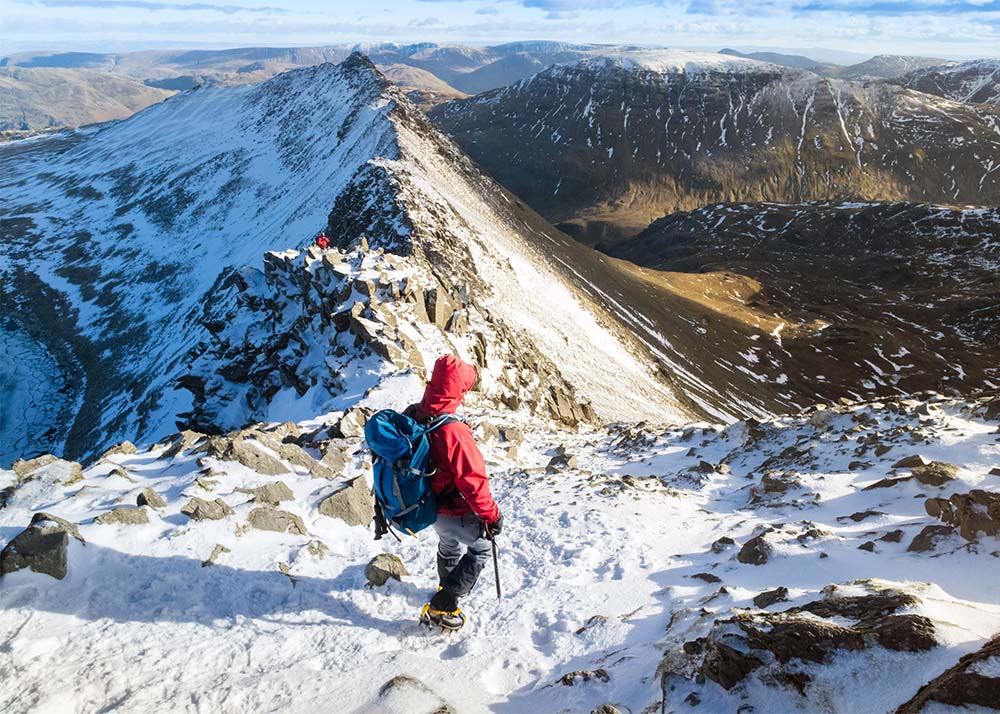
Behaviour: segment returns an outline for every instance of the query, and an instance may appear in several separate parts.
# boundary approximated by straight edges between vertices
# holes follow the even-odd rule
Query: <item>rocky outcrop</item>
[[[908,552],[926,552],[934,550],[940,541],[946,539],[954,533],[954,528],[948,526],[928,525],[921,530],[913,539],[907,549]]]
[[[847,584],[852,592],[861,586],[867,593],[862,595],[844,595],[838,586],[827,586],[824,598],[780,612],[748,612],[715,622],[707,636],[685,643],[683,650],[695,661],[695,671],[727,690],[732,689],[752,675],[774,686],[784,684],[792,686],[804,694],[813,678],[801,667],[803,663],[828,664],[837,653],[867,650],[874,646],[900,652],[922,652],[937,646],[933,621],[921,615],[898,612],[915,607],[920,601],[914,595],[870,581]]]
[[[34,515],[27,529],[16,536],[7,544],[0,555],[0,575],[4,575],[25,569],[49,575],[60,580],[67,575],[67,556],[69,537],[73,537],[82,543],[84,541],[76,525],[59,517],[41,512]]]
[[[250,440],[245,439],[240,435],[229,437],[212,437],[209,442],[207,451],[208,455],[222,460],[237,462],[263,475],[276,475],[288,473],[289,468],[259,447]]]
[[[925,509],[929,515],[958,528],[961,536],[967,540],[975,541],[980,533],[990,536],[1000,535],[1000,493],[975,489],[963,494],[954,494],[949,499],[931,498],[924,502]]]
[[[400,580],[409,574],[399,556],[387,553],[383,553],[374,557],[365,567],[365,576],[369,587],[379,587],[385,584],[390,579]]]
[[[912,475],[916,480],[925,485],[940,487],[953,480],[957,477],[959,467],[953,464],[935,461],[928,464],[916,467],[912,469]]]
[[[46,454],[29,460],[19,460],[14,462],[12,469],[22,483],[31,479],[42,478],[66,485],[71,485],[83,479],[82,467],[79,463],[60,459],[50,454]]]
[[[995,637],[978,650],[963,656],[958,663],[925,685],[909,700],[896,710],[896,714],[916,714],[933,709],[934,703],[967,711],[977,707],[1000,711],[1000,677],[996,666],[1000,659],[1000,637]]]
[[[246,489],[236,489],[239,491],[251,495],[255,503],[275,506],[284,501],[293,500],[295,496],[291,490],[284,482],[276,481],[262,486]]]
[[[367,482],[364,477],[355,477],[347,485],[321,501],[318,508],[320,514],[333,518],[337,518],[350,525],[366,526],[373,520],[374,506]]]
[[[454,351],[472,350],[462,356],[482,367],[505,365],[503,369],[490,369],[482,388],[491,398],[512,408],[526,407],[570,425],[595,418],[589,404],[581,401],[555,368],[519,336],[490,314],[480,314],[474,303],[474,290],[466,284],[452,284],[415,257],[358,249],[348,253],[331,250],[322,253],[290,251],[266,254],[262,273],[248,268],[230,274],[216,292],[218,302],[236,302],[252,318],[213,330],[213,340],[193,355],[192,372],[177,383],[194,395],[194,409],[183,416],[192,428],[211,432],[243,425],[226,423],[226,406],[238,402],[240,412],[248,406],[252,414],[264,415],[271,398],[281,389],[291,389],[301,396],[312,390],[336,396],[346,390],[345,375],[350,373],[352,361],[374,355],[392,364],[393,368],[426,375],[427,366],[422,349],[430,334],[434,343],[447,345]],[[336,437],[360,437],[363,423],[352,417],[330,431]],[[315,345],[328,346],[323,359],[315,359]]]
[[[138,495],[136,500],[137,506],[148,506],[155,509],[161,509],[166,507],[166,500],[152,488],[146,487]]]
[[[100,455],[97,460],[99,462],[112,456],[121,455],[133,455],[137,453],[136,445],[129,441],[125,441],[109,448]]]

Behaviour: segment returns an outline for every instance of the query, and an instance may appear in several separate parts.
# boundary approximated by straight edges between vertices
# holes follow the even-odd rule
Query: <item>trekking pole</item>
[[[491,539],[493,563],[494,567],[496,592],[499,601],[501,598],[501,588],[498,567],[498,551],[495,538]]]

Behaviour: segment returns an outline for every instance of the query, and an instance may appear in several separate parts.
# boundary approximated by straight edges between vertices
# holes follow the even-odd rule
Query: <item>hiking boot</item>
[[[437,626],[444,630],[457,630],[464,626],[466,619],[459,606],[457,597],[453,593],[440,589],[424,607],[421,613],[420,621],[429,626]]]

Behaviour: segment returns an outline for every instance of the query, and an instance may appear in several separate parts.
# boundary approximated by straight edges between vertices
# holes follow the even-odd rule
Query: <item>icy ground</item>
[[[341,485],[289,466],[287,475],[269,476],[189,450],[167,458],[163,446],[132,455],[113,455],[84,470],[83,479],[66,486],[44,469],[18,487],[0,512],[0,545],[15,537],[40,510],[77,522],[86,545],[70,539],[69,574],[63,581],[25,570],[0,578],[0,712],[433,712],[580,712],[611,704],[622,712],[892,712],[921,686],[1000,630],[1000,541],[985,537],[976,545],[952,535],[931,552],[906,552],[918,530],[931,523],[918,497],[963,492],[973,487],[996,491],[1000,478],[987,474],[1000,463],[997,424],[973,415],[966,402],[906,403],[896,409],[859,404],[830,412],[829,417],[789,416],[766,423],[666,428],[613,426],[602,430],[562,431],[519,413],[470,410],[491,472],[494,492],[507,517],[499,558],[504,598],[496,601],[490,567],[466,605],[471,623],[453,636],[430,633],[416,624],[416,614],[435,586],[433,532],[414,539],[373,541],[371,531],[317,513],[317,504]],[[673,626],[689,612],[700,612],[711,620],[752,606],[752,596],[777,586],[789,587],[789,602],[770,606],[771,611],[814,600],[828,584],[863,578],[883,578],[922,593],[920,612],[935,621],[939,646],[916,654],[873,649],[841,653],[827,667],[816,666],[810,697],[754,681],[727,692],[712,682],[690,685],[703,700],[699,709],[671,697],[663,704],[658,665],[688,637]],[[302,517],[308,536],[261,531],[247,527],[250,496],[238,490],[277,480],[289,485],[296,498],[279,506]],[[912,454],[962,465],[957,479],[940,490],[909,481],[885,489],[860,490],[890,474],[891,464]],[[131,505],[144,487],[151,487],[168,501],[145,525],[101,525],[92,519],[118,505]],[[365,563],[383,550],[399,555],[411,575],[378,588],[365,587]],[[777,527],[775,550],[763,566],[740,563],[734,553],[761,526]],[[191,496],[224,499],[236,512],[223,520],[192,522],[178,510]],[[765,461],[797,484],[780,494],[759,495]],[[524,429],[525,438],[512,456],[511,442],[488,437],[488,424]],[[880,540],[872,553],[857,546],[895,528],[904,531],[898,544]],[[367,474],[363,449],[357,448],[343,475]],[[888,452],[855,456],[876,435]],[[577,459],[547,468],[560,447]],[[736,540],[733,550],[710,548],[721,535]],[[217,543],[230,549],[203,568]],[[13,472],[0,472],[0,491],[15,479]],[[823,535],[796,540],[808,524]],[[879,512],[856,522],[845,516],[869,510]],[[306,432],[336,415],[299,425]],[[715,575],[720,583],[691,577],[698,573]],[[316,540],[330,549],[319,556]]]

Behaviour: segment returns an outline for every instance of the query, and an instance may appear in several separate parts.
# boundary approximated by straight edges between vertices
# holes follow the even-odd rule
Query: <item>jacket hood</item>
[[[419,411],[428,416],[454,413],[460,405],[465,395],[475,384],[477,377],[476,368],[456,357],[449,355],[443,355],[436,360],[431,377],[419,406]]]

